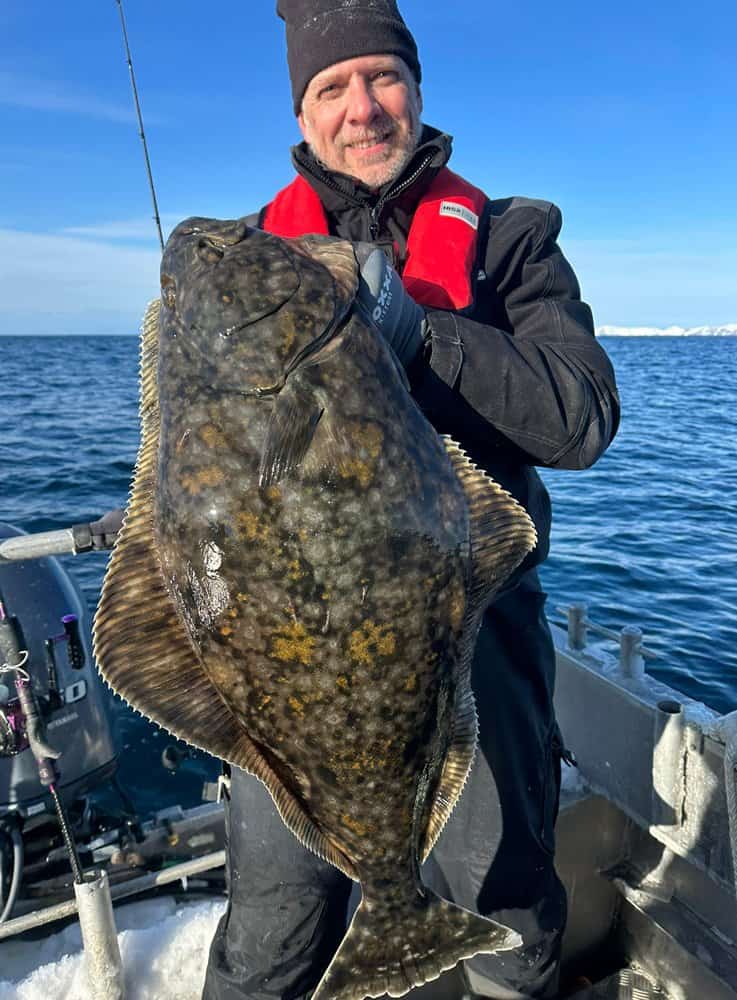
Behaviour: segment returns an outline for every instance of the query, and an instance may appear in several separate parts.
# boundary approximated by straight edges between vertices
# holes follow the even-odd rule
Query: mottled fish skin
[[[104,677],[123,697],[176,735],[255,773],[266,783],[286,823],[307,846],[362,883],[362,903],[313,1000],[355,1000],[387,993],[397,997],[475,954],[514,947],[519,937],[506,928],[445,901],[422,886],[419,870],[461,792],[476,746],[476,721],[469,671],[481,612],[493,593],[535,544],[534,527],[518,504],[478,470],[454,443],[441,440],[409,395],[403,370],[379,333],[354,310],[358,270],[350,243],[318,237],[284,241],[235,221],[191,219],[176,227],[163,257],[161,307],[147,311],[142,338],[142,438],[129,508],[105,578],[94,628],[95,653]]]
[[[239,391],[278,384],[296,351],[318,337],[333,320],[332,282],[322,266],[285,249],[282,242],[255,232],[207,269],[207,280],[193,281],[189,250],[201,234],[186,235],[172,237],[161,269],[167,277],[185,262],[170,309],[164,294],[159,382],[161,413],[160,482],[154,527],[165,576],[208,672],[225,701],[316,824],[354,864],[366,892],[396,884],[402,871],[413,888],[418,842],[449,741],[454,679],[466,603],[469,525],[466,499],[441,443],[407,393],[390,352],[378,334],[353,314],[322,358],[309,359],[288,377],[298,403],[287,431],[319,414],[310,447],[296,474],[260,487],[260,467],[278,396],[242,396]],[[234,333],[230,304],[245,271],[248,284],[240,295],[243,316],[259,315],[270,290],[282,308]]]

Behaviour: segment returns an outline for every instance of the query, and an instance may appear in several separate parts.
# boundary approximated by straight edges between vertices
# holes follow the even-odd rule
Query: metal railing
[[[585,650],[589,632],[614,641],[619,645],[619,664],[622,675],[630,679],[641,679],[645,673],[645,660],[653,660],[658,658],[658,654],[643,646],[643,631],[635,626],[625,626],[618,632],[592,621],[588,616],[588,606],[584,603],[577,603],[563,607],[556,607],[556,612],[566,616],[566,620],[563,624],[567,629],[567,643],[570,650],[578,652]]]

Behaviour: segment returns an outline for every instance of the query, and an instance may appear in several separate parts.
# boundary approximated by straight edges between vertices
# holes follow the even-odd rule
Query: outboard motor
[[[106,709],[106,696],[92,661],[89,619],[83,597],[74,581],[54,557],[0,564],[0,669],[6,661],[3,652],[3,633],[15,632],[19,648],[29,652],[22,669],[27,673],[41,714],[48,744],[61,752],[59,789],[69,802],[113,776],[117,765],[110,721]],[[41,783],[37,764],[30,749],[12,673],[0,673],[0,818],[13,811],[25,818],[51,807],[47,790]],[[18,529],[0,523],[0,539],[21,535]]]

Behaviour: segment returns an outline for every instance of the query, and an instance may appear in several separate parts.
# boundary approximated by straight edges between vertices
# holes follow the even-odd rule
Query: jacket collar
[[[437,174],[448,162],[452,149],[452,137],[429,126],[423,125],[420,142],[412,157],[400,176],[380,189],[373,191],[351,176],[335,171],[329,171],[318,162],[304,142],[292,148],[292,159],[295,169],[314,189],[329,213],[339,213],[348,208],[360,205],[370,209],[380,203],[384,205],[401,193],[403,203],[416,203]]]

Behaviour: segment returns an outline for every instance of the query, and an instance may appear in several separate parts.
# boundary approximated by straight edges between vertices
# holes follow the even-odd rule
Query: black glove
[[[383,251],[370,243],[356,243],[353,248],[359,267],[359,284],[357,303],[359,310],[365,319],[377,327],[406,370],[422,346],[427,334],[427,325],[424,311],[405,290],[399,276],[387,259]]]

